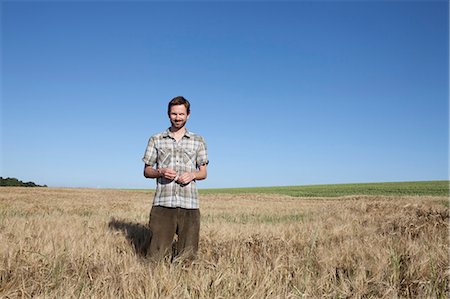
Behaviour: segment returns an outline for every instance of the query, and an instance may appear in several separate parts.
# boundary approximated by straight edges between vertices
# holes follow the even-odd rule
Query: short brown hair
[[[170,116],[170,110],[172,106],[179,105],[183,105],[186,107],[187,115],[191,114],[190,113],[190,105],[189,101],[182,96],[178,96],[176,97],[175,97],[169,102],[168,107],[168,113]]]

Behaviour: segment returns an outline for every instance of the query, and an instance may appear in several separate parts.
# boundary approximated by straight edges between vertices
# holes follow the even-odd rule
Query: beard
[[[185,127],[186,121],[186,120],[175,121],[171,120],[171,123],[172,127],[176,128],[178,129],[183,127],[184,125]]]

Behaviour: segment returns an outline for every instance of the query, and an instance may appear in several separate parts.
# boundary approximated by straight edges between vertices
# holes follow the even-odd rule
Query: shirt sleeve
[[[209,164],[209,162],[207,152],[207,148],[205,140],[202,138],[199,146],[197,150],[197,157],[196,161],[197,167]]]
[[[157,151],[155,145],[155,138],[153,137],[151,137],[148,142],[148,144],[145,151],[144,156],[142,159],[145,164],[147,165],[154,166],[157,160]]]

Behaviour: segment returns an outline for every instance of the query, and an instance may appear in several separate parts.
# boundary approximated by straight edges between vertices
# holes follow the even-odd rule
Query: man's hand
[[[196,179],[195,173],[187,172],[185,173],[184,173],[178,177],[177,182],[181,184],[187,184]]]
[[[168,168],[160,168],[159,167],[158,172],[162,175],[160,176],[169,180],[174,180],[177,176],[177,174],[175,170]]]

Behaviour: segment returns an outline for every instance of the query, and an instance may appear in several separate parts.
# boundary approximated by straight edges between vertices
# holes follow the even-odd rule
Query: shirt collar
[[[170,133],[170,128],[168,128],[165,132],[164,130],[163,137],[169,137],[173,138],[173,135],[171,131]],[[191,137],[191,134],[186,128],[185,133],[183,136],[183,137],[185,136],[189,138]]]

